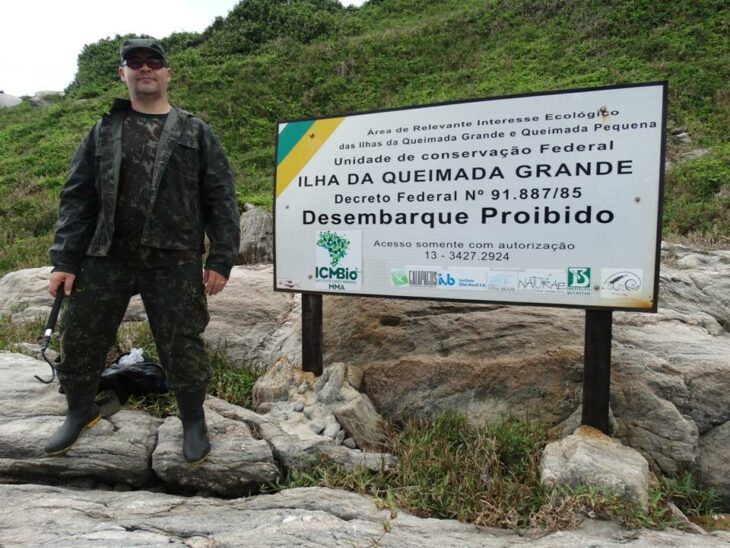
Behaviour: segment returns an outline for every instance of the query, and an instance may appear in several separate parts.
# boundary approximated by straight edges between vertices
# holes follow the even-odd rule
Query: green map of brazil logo
[[[317,289],[322,289],[332,291],[357,291],[361,289],[362,281],[361,261],[362,261],[361,231],[334,231],[326,230],[316,232],[315,251],[315,280]]]
[[[350,245],[350,241],[343,236],[335,232],[326,231],[319,233],[319,237],[316,245],[323,248],[328,251],[330,258],[331,266],[336,267],[345,256]]]

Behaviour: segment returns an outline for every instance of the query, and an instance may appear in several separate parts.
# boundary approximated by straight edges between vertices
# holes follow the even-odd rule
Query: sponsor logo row
[[[643,281],[643,270],[635,268],[600,268],[600,275],[589,267],[577,266],[564,269],[490,269],[452,266],[447,268],[430,265],[407,265],[397,268],[390,268],[389,285],[395,288],[409,288],[507,293],[589,296],[595,295],[608,299],[641,297]],[[317,231],[315,243],[315,269],[307,278],[314,281],[316,289],[324,289],[332,291],[357,292],[362,291],[363,275],[361,260],[362,236],[360,231]],[[277,288],[300,290],[304,285],[300,280],[277,279]]]
[[[498,269],[458,268],[445,269],[428,266],[407,265],[402,268],[390,269],[390,287],[407,288],[428,288],[509,293],[557,294],[564,295],[591,295],[598,292],[601,298],[613,298],[640,297],[643,279],[643,270],[627,268],[602,268],[598,280],[593,274],[590,267],[570,267],[565,270],[557,269],[534,269],[520,270]]]

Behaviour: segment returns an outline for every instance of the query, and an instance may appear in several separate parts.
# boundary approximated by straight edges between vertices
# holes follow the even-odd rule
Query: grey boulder
[[[157,429],[161,421],[141,412],[125,410],[100,421],[84,433],[71,449],[63,455],[52,457],[45,455],[43,448],[48,438],[63,422],[66,410],[64,395],[58,394],[58,384],[43,385],[32,376],[39,373],[47,375],[47,366],[38,360],[12,353],[0,352],[0,378],[4,387],[0,409],[0,478],[18,481],[30,481],[36,479],[49,482],[61,482],[76,478],[90,478],[105,482],[121,482],[136,486],[145,485],[150,479],[149,459],[157,441]]]
[[[152,467],[157,475],[165,482],[190,488],[206,493],[224,496],[239,496],[256,491],[263,485],[273,484],[280,475],[267,441],[254,439],[246,423],[226,418],[211,410],[206,408],[206,417],[211,443],[211,453],[203,463],[193,466],[185,461],[181,452],[183,438],[181,421],[176,417],[168,417],[159,429],[158,442],[152,457]]]
[[[730,421],[711,430],[702,437],[699,442],[699,450],[698,467],[700,478],[705,484],[712,485],[723,499],[725,507],[730,509]]]
[[[244,207],[240,219],[241,238],[238,256],[237,264],[273,263],[273,220],[271,214],[248,203]]]
[[[541,482],[550,487],[565,485],[570,487],[587,486],[595,486],[614,493],[640,505],[644,511],[648,511],[649,470],[648,463],[636,450],[625,446],[593,428],[581,425],[574,434],[547,445],[543,453],[540,468]]]
[[[22,103],[22,99],[6,93],[0,91],[0,108],[11,108],[19,105]]]

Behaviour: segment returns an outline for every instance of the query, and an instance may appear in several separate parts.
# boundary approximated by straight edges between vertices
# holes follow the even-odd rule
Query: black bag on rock
[[[149,360],[148,356],[143,356],[143,360],[132,363],[125,363],[124,357],[131,353],[127,352],[119,355],[113,364],[103,370],[100,378],[99,391],[111,390],[115,392],[121,404],[125,403],[130,396],[143,396],[149,394],[163,394],[168,392],[168,385],[165,373],[161,366]]]

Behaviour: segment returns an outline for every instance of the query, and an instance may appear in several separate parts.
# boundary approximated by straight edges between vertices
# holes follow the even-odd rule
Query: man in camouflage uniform
[[[94,401],[100,373],[132,295],[141,294],[161,361],[177,400],[184,431],[183,455],[189,463],[203,462],[210,450],[202,404],[210,376],[201,335],[209,320],[206,299],[224,289],[239,246],[238,213],[232,171],[215,135],[200,119],[168,103],[167,88],[171,73],[163,46],[155,39],[126,40],[121,46],[119,76],[129,89],[130,101],[116,100],[110,112],[96,123],[78,148],[61,195],[56,232],[50,255],[54,267],[49,288],[54,297],[62,284],[67,297],[61,334],[61,361],[56,368],[69,405],[66,420],[48,442],[44,451],[53,456],[67,451],[83,430],[99,420],[99,411]],[[203,268],[204,234],[209,236],[210,248]]]

